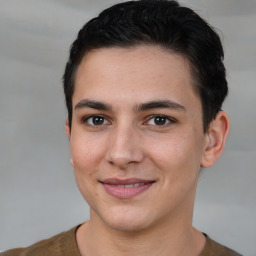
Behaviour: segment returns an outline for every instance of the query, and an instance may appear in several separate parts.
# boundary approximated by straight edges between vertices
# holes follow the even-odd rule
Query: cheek
[[[99,170],[99,166],[102,160],[103,155],[104,155],[103,151],[103,147],[102,143],[98,143],[97,139],[86,136],[73,136],[70,140],[71,157],[73,161],[73,165],[76,182],[80,191],[82,195],[89,205],[94,205],[94,201],[97,196],[97,190],[95,190],[95,186],[97,186],[97,170]]]
[[[73,163],[74,169],[76,173],[78,172],[85,175],[90,175],[94,172],[97,167],[97,166],[101,161],[104,156],[104,144],[101,139],[100,143],[97,139],[97,138],[86,136],[73,136],[75,137],[71,137],[70,143],[71,157],[73,161]]]
[[[200,163],[202,151],[202,147],[201,138],[194,133],[186,131],[182,133],[173,135],[167,134],[165,138],[163,138],[156,143],[154,143],[154,147],[151,147],[151,151],[150,155],[155,163],[161,170],[165,170],[169,174],[171,173],[176,176],[176,175],[180,177],[181,173],[185,173],[189,172],[193,170],[198,170],[200,167]]]

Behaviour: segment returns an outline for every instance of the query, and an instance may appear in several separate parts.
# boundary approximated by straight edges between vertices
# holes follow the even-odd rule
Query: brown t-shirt
[[[33,245],[26,248],[22,248],[12,249],[2,253],[0,253],[0,256],[81,256],[79,252],[78,247],[76,241],[76,231],[78,227],[75,227],[68,231],[57,235],[51,238],[44,240],[38,242]],[[242,256],[242,255],[216,242],[211,239],[206,235],[206,242],[205,246],[203,250],[199,256]]]

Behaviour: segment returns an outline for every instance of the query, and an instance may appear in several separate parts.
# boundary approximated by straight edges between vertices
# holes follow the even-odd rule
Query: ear
[[[221,154],[224,148],[226,140],[229,130],[229,120],[227,115],[224,111],[220,111],[217,115],[215,119],[212,121],[206,134],[205,141],[205,145],[203,154],[201,162],[201,166],[207,168],[211,167],[214,164]]]
[[[70,140],[71,133],[69,125],[69,122],[68,117],[65,122],[65,130],[66,134]]]

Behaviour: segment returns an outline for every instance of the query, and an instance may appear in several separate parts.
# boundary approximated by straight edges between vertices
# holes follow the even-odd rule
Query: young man
[[[49,255],[59,256],[64,255],[101,256],[142,255],[167,256],[171,255],[188,256],[234,256],[239,254],[215,242],[192,226],[193,207],[200,168],[212,166],[222,152],[229,129],[228,116],[220,109],[228,91],[223,62],[223,50],[219,37],[209,25],[190,9],[181,6],[175,1],[146,1],[131,1],[116,5],[104,11],[97,17],[88,22],[80,31],[77,38],[71,47],[70,56],[64,75],[64,88],[69,117],[66,122],[66,132],[70,140],[71,160],[79,189],[90,207],[90,220],[71,230],[26,248],[10,250],[0,255],[24,256]]]

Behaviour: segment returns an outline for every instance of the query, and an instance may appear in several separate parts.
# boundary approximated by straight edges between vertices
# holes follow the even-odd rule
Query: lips
[[[139,179],[135,178],[122,180],[114,178],[109,178],[111,179],[106,179],[102,181],[101,182],[107,193],[114,197],[126,199],[124,198],[130,198],[142,193],[150,188],[155,181],[151,180],[147,180]]]

